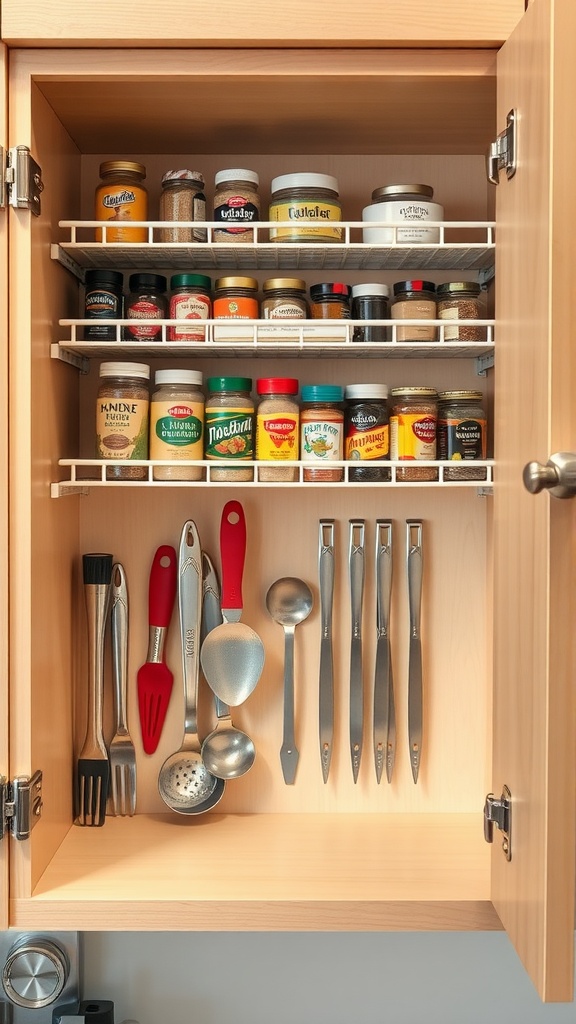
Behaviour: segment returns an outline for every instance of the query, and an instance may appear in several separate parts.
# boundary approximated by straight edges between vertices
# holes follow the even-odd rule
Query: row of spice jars
[[[211,480],[230,481],[253,480],[253,468],[239,465],[254,458],[254,442],[257,461],[269,464],[258,469],[259,481],[298,480],[298,468],[282,464],[300,460],[311,464],[303,470],[303,480],[338,481],[344,478],[343,467],[329,464],[345,460],[366,463],[349,469],[350,481],[390,480],[390,469],[377,464],[391,459],[424,462],[437,458],[437,439],[440,459],[473,461],[486,458],[486,418],[481,403],[481,393],[468,391],[439,393],[429,388],[393,388],[392,416],[387,410],[388,388],[385,384],[306,385],[301,388],[301,408],[297,400],[299,381],[293,378],[262,378],[256,381],[258,408],[251,397],[252,379],[241,377],[213,377],[206,380],[207,400],[202,391],[202,373],[190,369],[156,370],[154,391],[149,402],[150,368],[145,363],[101,363],[96,415],[97,457],[122,461],[123,465],[107,468],[108,479],[146,479],[146,467],[124,465],[134,459],[171,460],[182,465],[153,467],[154,480],[202,480],[203,467],[186,465],[192,460],[226,461],[226,466],[211,469]],[[398,480],[437,479],[437,467],[412,467],[398,470]],[[446,469],[446,479],[484,479],[485,469]]]

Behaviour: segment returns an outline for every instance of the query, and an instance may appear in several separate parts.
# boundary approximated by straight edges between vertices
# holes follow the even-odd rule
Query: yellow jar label
[[[203,432],[204,404],[174,399],[170,401],[151,402],[150,433],[150,459],[163,459],[182,460],[203,458]]]
[[[96,417],[96,449],[98,458],[123,460],[148,458],[148,422],[149,402],[143,399],[117,398],[97,398]]]
[[[147,192],[136,184],[119,184],[102,184],[96,191],[95,218],[99,220],[108,222],[106,233],[106,242],[122,242],[139,243],[148,241],[148,233],[146,228],[126,228],[121,225],[127,221],[145,221],[147,217]],[[101,241],[103,232],[97,228],[95,235],[96,241]]]
[[[339,206],[332,203],[313,200],[301,200],[291,202],[273,203],[270,208],[269,215],[270,221],[288,221],[294,224],[289,226],[270,229],[270,240],[274,241],[303,239],[326,240],[340,242],[342,238],[342,229],[330,226],[330,222],[341,221],[341,211]],[[313,220],[318,222],[318,227],[314,224],[298,225],[301,220]]]
[[[256,459],[264,461],[285,461],[298,459],[298,448],[299,418],[297,414],[277,412],[257,415],[256,444]]]
[[[427,413],[393,415],[390,419],[390,459],[395,460],[436,460],[436,441],[437,421],[435,417]]]

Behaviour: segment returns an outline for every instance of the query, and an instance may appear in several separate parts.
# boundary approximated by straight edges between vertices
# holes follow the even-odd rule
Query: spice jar
[[[205,181],[200,172],[186,169],[166,171],[161,180],[162,190],[159,203],[159,220],[164,221],[182,222],[199,221],[206,221],[206,198],[204,192]],[[205,242],[207,237],[207,228],[175,227],[159,229],[159,240],[166,243],[183,242]]]
[[[243,377],[216,377],[207,379],[206,383],[207,395],[205,413],[205,439],[204,456],[207,461],[222,460],[237,462],[253,459],[254,407],[251,395],[252,379]],[[220,469],[212,469],[210,479],[214,481],[250,481],[254,479],[252,467],[227,466]]]
[[[257,408],[256,429],[256,460],[277,464],[258,468],[258,479],[262,481],[298,481],[298,467],[282,467],[281,462],[298,460],[299,434],[299,406],[294,397],[298,392],[298,380],[291,378],[261,378],[256,381],[256,390],[261,399]]]
[[[263,319],[301,319],[306,318],[308,310],[306,296],[306,284],[302,279],[280,278],[266,280],[262,287],[264,298],[261,309]]]
[[[486,437],[487,431],[486,414],[482,405],[482,395],[481,391],[464,390],[439,393],[438,432],[438,459],[455,461],[455,463],[486,459],[487,443]],[[473,468],[467,465],[466,468],[444,468],[444,480],[485,480],[487,473],[484,467]]]
[[[442,320],[475,320],[482,319],[484,314],[483,305],[480,295],[481,291],[480,285],[475,282],[452,282],[439,285],[437,289],[438,309],[438,318]],[[444,326],[444,341],[476,342],[485,340],[485,329],[473,324]]]
[[[105,362],[100,365],[99,375],[101,379],[96,402],[96,453],[98,458],[126,461],[148,459],[149,386],[150,368],[146,364],[121,362]],[[114,466],[106,468],[106,480],[138,480],[147,478],[147,467]]]
[[[333,176],[314,173],[292,173],[275,177],[271,182],[272,201],[269,208],[269,221],[287,222],[286,226],[270,229],[269,237],[271,242],[285,242],[304,243],[308,242],[327,243],[341,242],[343,229],[332,226],[334,222],[341,221],[342,215],[338,192],[338,180]],[[298,225],[301,220],[310,220],[315,223],[304,225]]]
[[[394,296],[394,301],[391,308],[391,316],[393,320],[435,320],[437,316],[435,285],[431,282],[416,280],[398,282],[393,286]],[[396,327],[396,342],[428,342],[437,340],[437,329],[435,325],[423,324],[419,325],[411,324],[406,326],[400,325]]]
[[[352,287],[352,320],[380,320],[389,318],[389,289],[387,285],[377,283],[358,284]],[[352,340],[359,343],[384,342],[389,340],[389,328],[382,326],[362,326],[354,327]]]
[[[350,319],[350,305],[351,287],[343,283],[337,282],[335,283],[321,283],[311,286],[310,291],[311,302],[310,307],[311,319]]]
[[[395,243],[438,244],[440,239],[439,228],[422,227],[422,222],[433,221],[444,221],[444,208],[431,200],[434,193],[432,186],[421,184],[392,184],[375,189],[372,193],[372,203],[363,209],[362,220],[369,222],[411,223],[415,222],[414,226],[393,228],[380,227],[363,229],[363,242],[378,245],[387,245]]]
[[[152,395],[150,409],[150,460],[167,459],[176,460],[183,464],[176,466],[158,466],[153,468],[153,478],[157,480],[202,480],[204,471],[201,467],[186,467],[187,460],[201,460],[203,455],[204,397],[202,389],[202,372],[183,369],[167,369],[155,371],[155,389]]]
[[[388,387],[384,384],[355,384],[345,387],[346,408],[345,415],[345,458],[355,464],[354,468],[349,467],[349,481],[362,482],[388,481],[392,478],[390,468],[380,468],[375,463],[389,460],[389,418],[387,405]]]
[[[254,239],[254,230],[245,224],[260,220],[260,198],[258,194],[259,177],[257,173],[248,169],[235,168],[218,171],[215,176],[214,213],[214,221],[225,226],[215,228],[213,232],[213,241],[220,243],[252,243]]]
[[[393,404],[390,419],[390,456],[392,460],[418,462],[436,460],[437,442],[438,395],[435,389],[424,387],[404,387],[392,389],[391,393]],[[397,467],[396,477],[397,481],[433,481],[438,479],[438,467],[419,467],[403,468]]]
[[[130,221],[146,221],[148,214],[148,198],[146,188],[142,183],[146,175],[145,167],[141,164],[130,161],[116,160],[101,163],[99,172],[101,180],[95,191],[95,219],[114,225],[106,228],[106,243],[115,242],[144,243],[148,241],[148,230],[144,228],[129,229],[115,225]],[[103,232],[98,228],[95,233],[96,241],[102,241]]]
[[[186,321],[186,326],[182,325],[168,327],[168,339],[172,341],[203,342],[206,336],[206,328],[199,323],[210,318],[211,312],[211,305],[210,292],[212,283],[210,278],[204,275],[196,274],[178,274],[172,276],[170,281],[171,291],[168,318]]]
[[[167,318],[166,278],[161,275],[142,273],[130,275],[129,282],[129,294],[126,300],[125,309],[125,319],[134,320],[134,324],[124,327],[125,339],[129,341],[160,341],[162,337],[162,329],[161,325],[150,322]]]
[[[342,407],[343,395],[342,387],[334,385],[306,385],[301,388],[302,406],[300,416],[301,439],[300,448],[302,461],[314,464],[314,468],[304,468],[303,473],[303,481],[315,481],[335,482],[343,480],[344,471],[341,467],[329,468],[330,462],[343,460],[344,416]]]
[[[258,283],[255,279],[247,277],[224,277],[216,280],[213,304],[213,319],[232,320],[257,319],[259,315],[259,304],[257,299]],[[224,327],[214,327],[214,341],[229,341],[253,337],[253,331],[251,327],[230,326]]]
[[[123,279],[122,273],[116,271],[103,269],[88,269],[85,276],[84,318],[96,321],[93,325],[84,328],[84,340],[116,340],[117,336],[116,327],[106,324],[106,320],[113,320],[122,319]]]

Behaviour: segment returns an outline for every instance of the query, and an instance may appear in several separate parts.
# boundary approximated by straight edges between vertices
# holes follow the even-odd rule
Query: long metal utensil
[[[333,746],[334,718],[333,646],[332,641],[332,624],[334,581],[334,545],[335,527],[334,520],[319,520],[319,574],[321,629],[319,683],[319,733],[321,764],[324,784],[328,782]]]
[[[421,604],[423,565],[422,546],[422,522],[418,520],[407,520],[407,566],[410,627],[408,683],[408,723],[410,760],[414,783],[417,783],[421,761],[423,730],[423,694],[421,632]]]
[[[373,700],[373,742],[376,777],[379,785],[385,765],[388,783],[392,781],[395,757],[396,739],[395,709],[390,640],[390,611],[392,584],[392,521],[378,519],[376,524],[375,560],[376,578],[376,628],[377,632]]]
[[[115,731],[109,746],[109,754],[111,778],[112,806],[115,815],[130,816],[134,815],[136,807],[136,758],[134,745],[128,729],[127,714],[128,650],[128,632],[129,616],[127,583],[124,567],[119,563],[115,563],[112,569],[111,600],[111,625],[112,665],[114,692]]]
[[[362,622],[365,563],[364,555],[365,521],[361,519],[352,519],[349,524],[349,570],[351,613],[350,687],[350,748],[354,783],[357,782],[362,755],[364,706],[362,650]]]

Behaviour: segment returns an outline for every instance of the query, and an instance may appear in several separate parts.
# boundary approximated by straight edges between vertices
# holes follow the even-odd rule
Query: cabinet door
[[[8,221],[7,208],[0,210],[0,723],[0,776],[9,777],[8,750],[8,566],[8,511],[7,414],[7,406],[8,282]],[[8,923],[8,861],[9,841],[6,836],[0,845],[0,929],[6,928]],[[0,144],[5,151],[7,145],[6,116],[7,73],[6,48],[0,45]]]
[[[576,354],[571,276],[576,258],[576,198],[573,185],[576,151],[571,105],[576,87],[576,72],[571,45],[576,29],[576,10],[570,0],[535,0],[498,58],[498,126],[504,126],[508,111],[515,107],[518,121],[518,171],[509,182],[503,173],[497,192],[498,246],[496,273],[498,285],[498,329],[496,445],[498,468],[495,497],[495,663],[493,788],[499,793],[506,784],[512,793],[512,859],[508,864],[496,838],[492,866],[493,902],[542,998],[551,1001],[572,1000],[573,971],[575,811],[575,729],[576,501],[551,498],[546,492],[532,497],[522,486],[522,468],[533,459],[545,463],[552,452],[576,449]]]
[[[506,39],[523,13],[524,0],[458,0],[437,0],[432,19],[429,4],[423,0],[363,0],[352,10],[346,0],[316,0],[310,5],[271,5],[265,0],[255,0],[249,5],[236,4],[202,5],[174,0],[160,7],[149,0],[127,0],[121,7],[112,0],[102,0],[97,9],[97,17],[89,5],[63,0],[47,3],[40,0],[2,0],[2,38],[12,46],[134,46],[308,46],[312,47],[374,45],[379,42],[386,46],[498,46]]]

